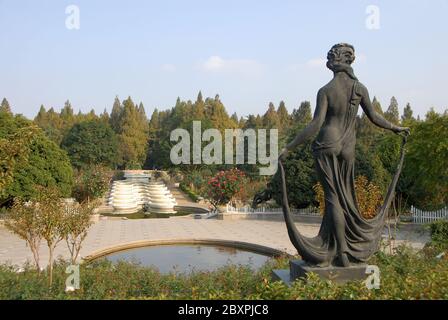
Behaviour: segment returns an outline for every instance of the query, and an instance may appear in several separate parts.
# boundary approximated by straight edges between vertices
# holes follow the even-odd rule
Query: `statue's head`
[[[327,66],[330,70],[335,71],[335,66],[350,66],[355,60],[355,50],[353,46],[349,44],[345,43],[341,43],[333,46],[330,50],[327,55]]]

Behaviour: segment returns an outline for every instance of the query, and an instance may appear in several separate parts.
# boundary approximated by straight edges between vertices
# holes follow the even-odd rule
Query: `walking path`
[[[81,250],[81,257],[85,257],[102,250],[139,241],[188,240],[218,240],[237,241],[259,245],[279,250],[291,254],[297,254],[289,240],[284,222],[280,221],[228,219],[222,220],[195,220],[188,216],[165,219],[124,220],[110,219],[101,220],[92,226]],[[17,265],[21,265],[27,260],[32,261],[32,256],[24,241],[8,231],[4,226],[0,225],[0,263],[8,262]],[[397,233],[397,243],[406,243],[419,249],[430,239],[426,233],[417,232],[412,228],[404,228]],[[319,223],[299,223],[298,228],[306,236],[316,235],[319,229]],[[56,255],[65,258],[70,257],[65,242],[61,242],[56,249]],[[45,266],[48,258],[47,250],[43,242],[40,251],[42,265]]]

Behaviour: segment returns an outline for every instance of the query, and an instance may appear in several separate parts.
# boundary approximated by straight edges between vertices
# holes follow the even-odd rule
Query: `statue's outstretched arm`
[[[316,108],[313,120],[311,122],[306,128],[297,135],[293,141],[286,146],[285,150],[291,150],[300,145],[310,138],[318,133],[320,129],[324,122],[326,115],[328,106],[328,102],[326,94],[322,88],[318,94],[317,99]]]
[[[381,128],[393,131],[393,132],[398,133],[404,130],[400,129],[405,129],[391,123],[387,120],[380,114],[375,110],[371,102],[368,90],[363,86],[361,84],[360,89],[362,97],[361,102],[361,106],[363,110],[372,123]]]

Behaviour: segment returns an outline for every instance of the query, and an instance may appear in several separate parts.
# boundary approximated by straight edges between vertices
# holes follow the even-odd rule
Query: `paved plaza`
[[[218,240],[235,241],[260,245],[291,254],[297,254],[289,240],[285,223],[280,221],[232,219],[218,220],[213,219],[203,220],[195,220],[188,216],[165,219],[124,220],[119,218],[102,219],[92,226],[81,250],[81,257],[85,257],[103,250],[140,241],[193,240]],[[32,261],[32,256],[24,241],[8,231],[4,226],[0,225],[0,263],[8,262],[17,265],[21,265],[27,260]],[[400,228],[397,234],[397,244],[406,243],[418,249],[422,247],[429,239],[428,234],[421,231],[417,231],[413,228]],[[299,230],[306,236],[313,236],[317,234],[319,227],[319,222],[311,223],[297,223]],[[65,242],[61,242],[56,249],[56,255],[67,259],[69,255]],[[45,266],[48,258],[47,249],[43,241],[40,252],[42,266]]]

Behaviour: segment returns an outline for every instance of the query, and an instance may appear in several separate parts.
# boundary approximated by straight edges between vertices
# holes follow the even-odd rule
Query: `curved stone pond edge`
[[[181,239],[169,240],[163,239],[165,240],[149,240],[135,241],[113,246],[96,251],[82,258],[82,263],[87,263],[110,254],[126,250],[151,246],[176,245],[198,245],[196,244],[204,245],[228,247],[247,251],[255,253],[273,257],[286,256],[292,258],[292,256],[286,252],[265,246],[245,242],[225,240],[207,239]]]

